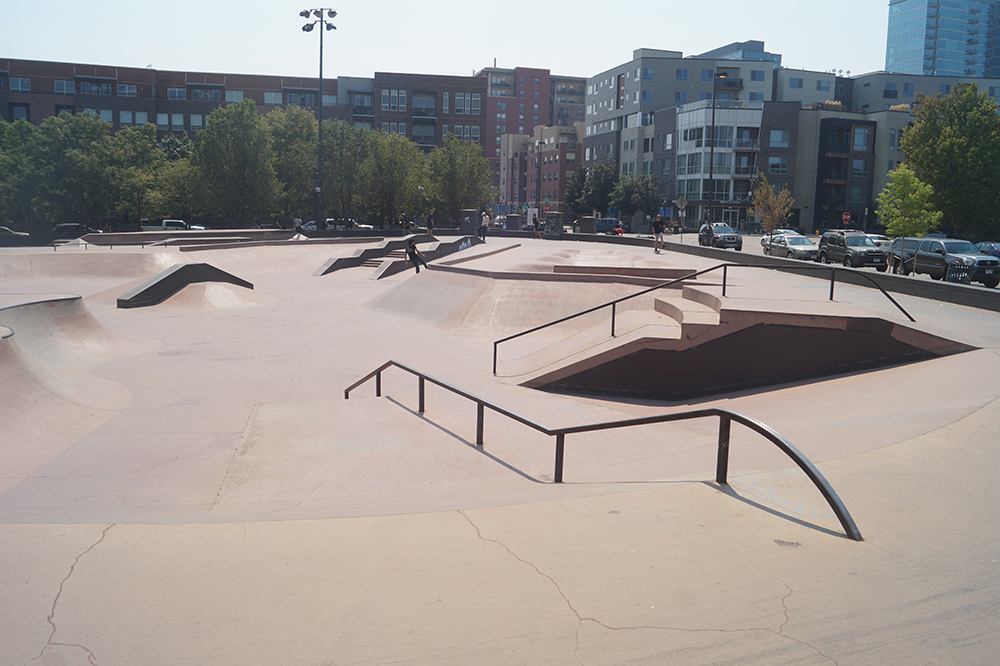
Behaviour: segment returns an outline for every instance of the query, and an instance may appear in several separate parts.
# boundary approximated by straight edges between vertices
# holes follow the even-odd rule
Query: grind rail
[[[616,314],[617,304],[646,294],[717,270],[722,269],[722,297],[727,295],[728,267],[778,269],[780,268],[772,265],[750,265],[735,263],[724,263],[658,284],[627,296],[616,299],[532,328],[495,341],[493,345],[493,360],[492,371],[495,376],[497,372],[498,348],[500,344],[591,313],[609,307],[611,308],[611,337],[615,337]],[[833,301],[837,270],[850,270],[833,266],[815,266],[803,265],[794,267],[794,271],[831,270],[829,300]],[[869,276],[859,271],[852,270],[850,275],[862,277],[877,288],[912,322],[916,321],[885,289]]]
[[[555,437],[555,465],[553,478],[555,483],[562,483],[566,435],[668,422],[714,417],[719,418],[716,482],[727,486],[731,426],[734,421],[756,432],[775,445],[793,460],[805,473],[819,490],[833,510],[848,537],[859,542],[863,539],[848,510],[826,479],[812,463],[786,439],[766,424],[743,414],[722,408],[711,408],[558,428],[550,428],[478,396],[391,359],[344,390],[344,398],[349,400],[350,392],[374,378],[376,397],[382,397],[381,382],[383,372],[394,367],[416,376],[418,380],[418,413],[423,414],[425,410],[425,384],[428,382],[477,404],[477,423],[476,446],[484,449],[484,415],[487,408],[546,435]]]

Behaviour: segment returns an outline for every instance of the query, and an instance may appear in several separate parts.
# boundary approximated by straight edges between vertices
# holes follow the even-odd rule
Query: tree
[[[769,184],[765,175],[759,170],[753,185],[753,193],[748,213],[760,219],[764,233],[769,234],[790,217],[794,200],[790,191],[784,183],[778,188]]]
[[[447,218],[458,219],[461,209],[477,209],[496,200],[496,193],[492,185],[491,169],[478,143],[461,142],[452,136],[447,136],[443,145],[432,150],[428,159],[429,178],[432,196],[438,200]]]
[[[232,227],[245,227],[264,216],[272,205],[277,191],[277,180],[273,166],[274,160],[271,137],[252,100],[246,99],[240,102],[217,108],[210,115],[206,129],[202,131],[192,160],[203,176],[211,208],[220,211]]]
[[[586,209],[594,211],[598,217],[604,215],[609,207],[612,195],[617,179],[614,162],[610,159],[605,159],[595,163],[589,170],[583,198]]]
[[[920,181],[906,164],[900,164],[889,173],[889,182],[876,199],[876,211],[888,234],[896,236],[923,236],[938,225],[942,217],[942,212],[934,210],[932,202],[933,188],[929,185]]]
[[[301,106],[294,105],[284,109],[280,108],[273,110],[264,116],[264,125],[271,135],[275,174],[278,182],[277,201],[280,217],[287,221],[298,215],[306,214],[314,200],[317,163],[317,121],[311,110]]]
[[[610,206],[618,210],[620,214],[627,218],[634,216],[638,209],[636,205],[634,196],[636,187],[636,181],[634,177],[628,176],[622,176],[617,180],[612,191],[610,199]]]
[[[160,170],[157,183],[158,189],[157,211],[160,217],[189,220],[202,211],[209,208],[206,204],[207,198],[204,181],[199,170],[187,158],[167,163]]]
[[[324,188],[329,195],[323,199],[336,210],[336,217],[347,219],[356,217],[356,201],[360,200],[365,183],[365,173],[364,168],[370,156],[375,138],[375,133],[370,130],[357,128],[342,121],[335,120],[324,123],[323,139],[324,163]]]
[[[39,136],[38,128],[23,120],[10,123],[0,120],[0,221],[13,224],[17,223],[33,231],[40,230],[40,220],[35,210],[37,202],[40,180],[38,173],[38,164],[35,158]]]
[[[149,211],[159,198],[156,182],[159,171],[165,161],[164,154],[157,144],[155,126],[148,124],[141,127],[125,127],[112,137],[111,143],[112,157],[112,175],[117,211],[137,222],[149,215]]]
[[[585,191],[587,180],[587,167],[579,166],[570,179],[566,189],[566,202],[570,212],[575,213],[586,212],[587,210],[585,195]]]
[[[917,120],[903,135],[901,146],[907,156],[908,164],[918,179],[932,186],[934,206],[943,213],[942,222],[975,236],[982,236],[994,231],[1000,216],[1000,116],[997,112],[997,105],[987,92],[979,92],[977,84],[957,84],[948,95],[929,96],[917,94],[914,114]]]
[[[46,207],[54,221],[76,221],[99,227],[116,205],[112,168],[113,155],[110,124],[90,112],[72,115],[65,113],[45,119],[39,129],[38,149],[34,157],[38,162],[41,189],[39,205]]]
[[[643,175],[636,178],[635,190],[633,195],[637,210],[647,215],[653,215],[658,213],[663,204],[663,198],[659,182],[651,176],[647,175]]]
[[[186,133],[181,132],[179,135],[173,133],[167,134],[163,139],[160,146],[165,156],[168,161],[173,161],[190,158],[194,152],[194,145]],[[155,127],[148,123],[147,126]]]
[[[409,204],[419,199],[419,187],[422,182],[426,182],[426,159],[417,145],[401,135],[377,133],[373,135],[373,146],[366,162],[364,171],[368,187],[366,198],[368,210],[383,223],[395,220],[400,212]]]

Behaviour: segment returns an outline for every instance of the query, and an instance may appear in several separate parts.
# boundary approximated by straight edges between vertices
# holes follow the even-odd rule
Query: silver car
[[[769,243],[764,249],[765,253],[774,256],[801,259],[815,260],[818,252],[818,246],[807,237],[796,234],[794,235],[784,235],[772,236]]]

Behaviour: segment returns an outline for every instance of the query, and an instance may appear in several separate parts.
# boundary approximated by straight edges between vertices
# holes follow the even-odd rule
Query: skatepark
[[[877,289],[847,281],[832,287],[827,275],[742,266],[712,272],[619,303],[613,336],[607,307],[495,346],[501,339],[723,262],[673,243],[656,255],[650,244],[492,237],[436,257],[418,275],[391,251],[363,265],[349,260],[383,246],[377,238],[328,243],[299,240],[204,246],[74,244],[0,250],[0,664],[915,664],[992,663],[998,643],[1000,462],[1000,313],[888,289],[903,311]],[[759,433],[733,423],[726,484],[716,482],[720,419],[698,418],[568,434],[558,473],[554,439],[525,422],[555,430],[713,409],[730,410],[766,425],[815,465],[849,512],[864,540],[851,539],[829,502],[795,462]],[[179,264],[206,264],[253,287],[217,280],[193,283],[149,307],[120,307],[121,300]],[[472,396],[471,400],[393,366],[349,392],[344,391],[391,360]],[[956,284],[975,298],[993,290]]]

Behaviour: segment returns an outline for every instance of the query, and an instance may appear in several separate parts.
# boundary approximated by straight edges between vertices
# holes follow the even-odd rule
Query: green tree
[[[950,94],[930,97],[918,93],[915,102],[915,123],[904,133],[901,145],[907,156],[909,166],[918,179],[932,186],[934,206],[943,213],[943,223],[979,237],[994,231],[1000,218],[1000,116],[997,112],[997,104],[987,92],[979,92],[977,84],[957,84]]]
[[[641,175],[635,179],[635,186],[633,195],[635,206],[638,211],[651,216],[658,213],[663,204],[663,198],[659,182],[651,176],[647,175]]]
[[[165,156],[157,144],[156,129],[153,125],[148,124],[141,127],[129,127],[121,130],[113,136],[111,141],[112,161],[112,180],[117,211],[136,222],[150,215],[150,209],[158,202],[157,179],[158,173],[165,161]]]
[[[450,136],[445,139],[444,145],[431,151],[428,160],[428,165],[432,196],[439,201],[444,212],[451,219],[458,219],[461,209],[478,209],[485,204],[496,202],[496,192],[492,185],[491,169],[478,143],[465,143]]]
[[[588,212],[585,197],[585,191],[587,180],[587,171],[586,167],[580,166],[574,172],[567,185],[566,192],[566,202],[570,212],[578,214],[582,212]]]
[[[179,159],[188,159],[194,154],[194,145],[186,133],[179,134],[169,133],[163,139],[160,145],[162,151],[168,161],[175,161]],[[155,128],[151,123],[146,125]]]
[[[207,198],[204,181],[199,170],[187,159],[181,159],[164,164],[158,174],[157,187],[158,195],[156,208],[159,217],[190,220],[211,207],[206,205]]]
[[[753,193],[748,213],[760,219],[764,233],[769,234],[783,223],[791,216],[794,199],[787,185],[783,184],[779,187],[771,186],[763,173],[759,171],[753,182]]]
[[[597,162],[589,170],[584,191],[583,203],[586,210],[592,210],[599,217],[605,214],[610,205],[611,198],[617,179],[614,162],[610,159],[605,159]]]
[[[23,120],[10,123],[0,120],[0,221],[20,226],[30,231],[41,231],[41,219],[36,210],[40,181],[36,157],[39,135],[38,128]]]
[[[329,204],[335,212],[336,217],[346,219],[358,217],[356,208],[366,184],[365,167],[370,157],[377,134],[369,130],[358,128],[338,120],[324,122],[323,134],[325,202]]]
[[[271,136],[274,156],[274,168],[278,183],[277,202],[280,217],[287,221],[298,215],[308,214],[315,197],[315,177],[317,166],[317,121],[311,110],[301,106],[294,105],[284,109],[280,108],[273,110],[264,116],[264,124]]]
[[[418,187],[426,181],[426,158],[417,145],[400,135],[375,133],[373,137],[372,149],[366,162],[364,171],[367,181],[366,203],[371,214],[380,220],[380,226],[393,221],[410,205],[416,205],[420,198]]]
[[[114,175],[111,170],[113,155],[110,124],[91,113],[72,114],[65,113],[45,119],[39,129],[38,149],[36,153],[41,181],[41,198],[54,222],[76,221],[99,227],[116,205]]]
[[[610,199],[610,206],[618,210],[621,215],[627,218],[634,216],[638,209],[635,200],[636,181],[634,177],[630,176],[622,176],[616,182],[612,191]]]
[[[252,100],[246,99],[240,102],[217,108],[211,113],[206,129],[202,131],[192,160],[204,178],[210,208],[222,212],[231,227],[247,227],[264,217],[273,204],[278,186],[273,164],[274,160],[271,137]]]
[[[932,202],[933,188],[929,185],[920,181],[906,164],[900,164],[889,173],[889,182],[876,199],[876,211],[888,234],[896,236],[923,236],[938,225],[942,217],[942,212],[934,210]]]

